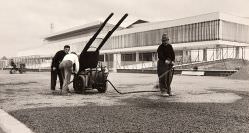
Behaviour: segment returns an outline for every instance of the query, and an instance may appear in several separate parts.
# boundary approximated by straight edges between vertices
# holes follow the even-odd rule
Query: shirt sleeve
[[[159,46],[157,51],[158,55],[158,59],[160,60],[164,60],[164,58],[163,51],[161,46]]]
[[[77,55],[75,55],[75,70],[77,74],[79,70],[79,60]]]
[[[58,61],[57,57],[58,59],[58,53],[59,55],[58,51],[52,59],[52,61],[51,68],[56,67],[56,64]]]
[[[175,53],[173,48],[171,44],[172,53],[171,57],[172,55],[172,61],[175,61]]]

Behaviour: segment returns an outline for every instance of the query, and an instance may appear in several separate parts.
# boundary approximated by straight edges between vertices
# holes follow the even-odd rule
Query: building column
[[[241,47],[242,49],[242,59],[245,59],[246,57],[246,47]]]
[[[190,51],[186,50],[181,51],[184,53],[182,55],[183,63],[187,63],[189,59],[189,52]]]
[[[121,64],[121,53],[117,53],[113,54],[113,72],[117,72],[117,69],[120,68]]]
[[[207,49],[203,49],[203,61],[207,61]]]
[[[106,54],[103,54],[104,58],[104,64],[106,61]]]
[[[157,55],[154,51],[152,54],[152,60],[153,62],[157,61]]]
[[[219,60],[221,56],[220,47],[221,46],[217,45],[215,50],[216,52],[215,56],[216,55],[215,59],[218,60]]]
[[[139,62],[139,52],[136,52],[136,62]]]
[[[241,47],[237,46],[235,48],[235,58],[238,59],[239,59],[240,52],[240,48]]]
[[[157,53],[153,52],[152,53],[152,66],[155,67],[157,66],[157,59],[156,56],[157,58]]]

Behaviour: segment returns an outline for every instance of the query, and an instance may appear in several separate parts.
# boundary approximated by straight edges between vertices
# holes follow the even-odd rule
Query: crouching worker
[[[172,96],[171,89],[171,87],[170,87],[173,76],[173,73],[172,68],[174,64],[175,58],[175,54],[172,46],[169,42],[169,38],[167,34],[163,34],[162,37],[162,44],[158,47],[157,51],[158,55],[158,58],[157,71],[159,79],[159,86],[162,96]]]
[[[69,89],[68,84],[70,83],[70,79],[73,72],[76,73],[78,73],[79,69],[79,62],[77,54],[75,52],[71,52],[71,53],[66,55],[63,59],[59,66],[59,68],[61,72],[63,79],[63,86],[61,94],[63,95],[67,95],[69,93]],[[75,66],[75,70],[73,70],[74,68],[74,64]]]

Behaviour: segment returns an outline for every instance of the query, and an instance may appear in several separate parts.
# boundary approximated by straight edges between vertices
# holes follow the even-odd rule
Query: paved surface
[[[18,119],[36,132],[249,132],[249,107],[248,102],[249,90],[248,81],[238,80],[232,80],[221,77],[178,76],[175,76],[172,84],[172,88],[176,96],[172,97],[162,97],[157,93],[145,93],[126,95],[119,95],[109,86],[107,93],[101,95],[94,90],[85,95],[74,94],[71,96],[62,96],[52,95],[48,92],[49,88],[49,73],[32,73],[13,75],[2,72],[0,78],[0,107]],[[117,86],[120,91],[154,90],[153,87],[157,80],[156,75],[146,74],[123,74],[111,73],[108,78]]]
[[[22,123],[12,116],[10,115],[6,112],[0,109],[0,132],[13,133],[34,133],[28,128],[27,127],[27,126]]]

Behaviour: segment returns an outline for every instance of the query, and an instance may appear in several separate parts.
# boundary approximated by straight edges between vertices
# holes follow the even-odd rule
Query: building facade
[[[101,50],[100,60],[106,63],[110,69],[116,70],[119,69],[139,69],[156,67],[157,55],[156,51],[161,41],[161,37],[163,33],[167,33],[170,37],[170,41],[176,53],[176,63],[180,65],[194,62],[198,62],[218,60],[229,58],[246,58],[246,49],[249,45],[249,19],[239,17],[227,14],[216,12],[195,16],[167,21],[147,23],[141,23],[135,24],[126,28],[119,28],[106,43]],[[40,68],[44,68],[50,66],[51,57],[66,44],[71,46],[71,51],[74,51],[79,54],[83,49],[86,43],[97,30],[101,24],[101,22],[97,22],[56,33],[51,34],[44,38],[44,44],[36,49],[32,49],[20,52],[17,58],[20,60],[27,58],[30,60],[36,61]],[[98,46],[102,39],[108,31],[112,29],[113,25],[107,24],[92,46],[93,49]]]

